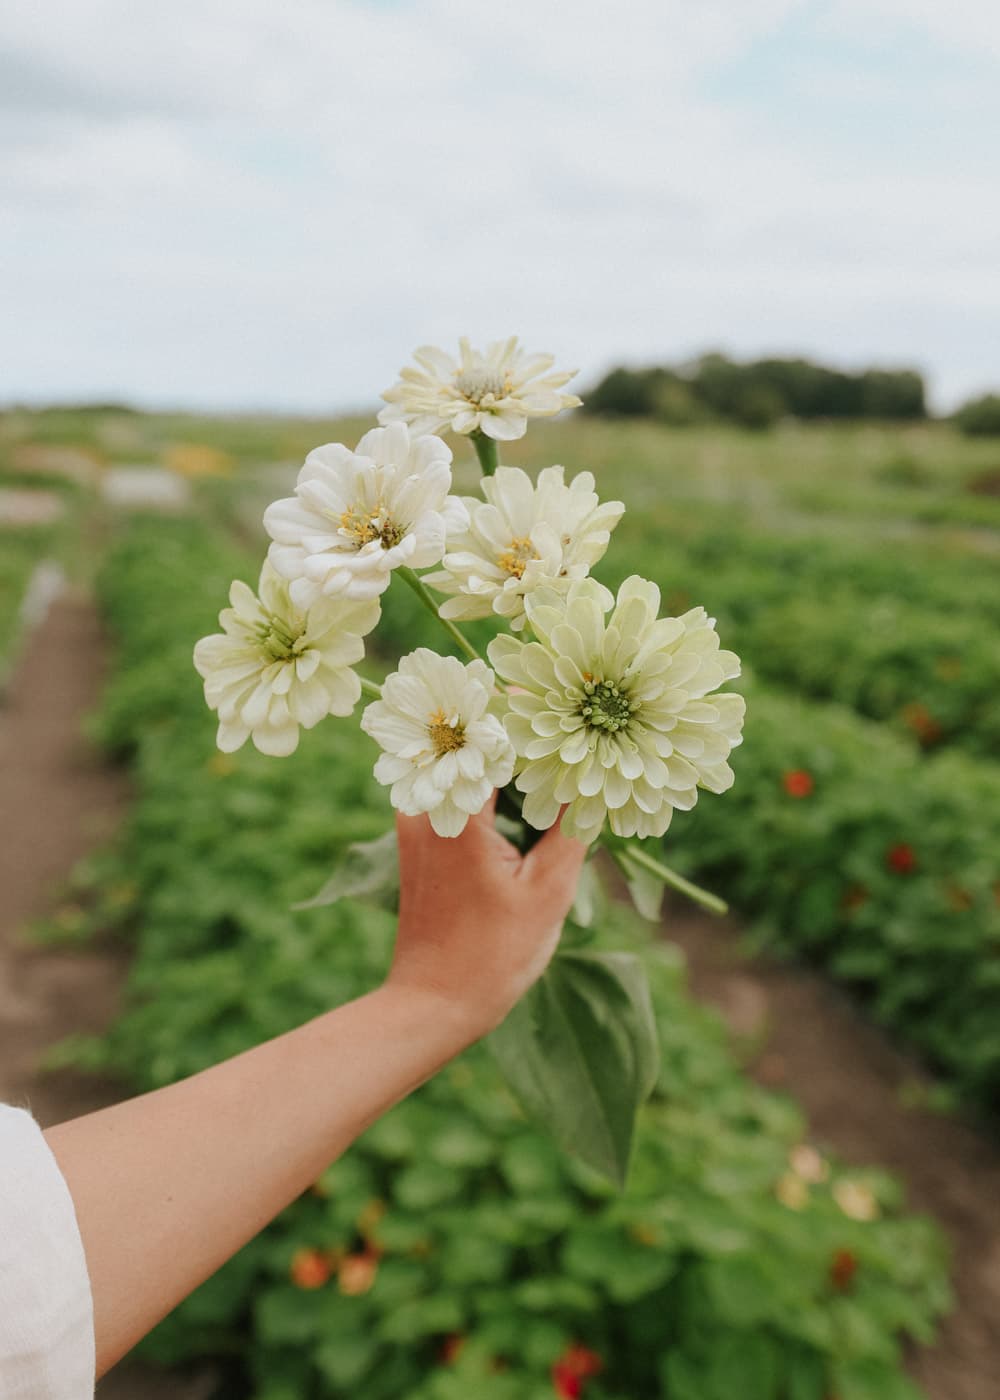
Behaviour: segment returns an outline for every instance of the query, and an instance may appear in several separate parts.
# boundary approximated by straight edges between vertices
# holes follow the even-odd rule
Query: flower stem
[[[374,699],[380,699],[382,694],[381,687],[376,683],[361,676],[358,677],[361,685],[362,694]]]
[[[416,573],[404,565],[395,571],[406,582],[423,604],[436,618],[463,652],[471,659],[481,660],[480,654],[473,645],[451,621],[441,616],[436,601]]]
[[[478,430],[471,435],[473,444],[484,476],[493,476],[498,464],[498,450],[497,441]]]
[[[714,914],[723,915],[728,912],[728,906],[722,899],[688,880],[650,855],[639,846],[626,841],[622,842],[605,832],[602,840],[623,872],[628,874],[624,861],[630,861],[659,878],[664,884],[680,893]]]

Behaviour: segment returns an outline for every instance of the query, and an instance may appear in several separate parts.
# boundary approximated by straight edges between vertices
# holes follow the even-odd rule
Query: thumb
[[[563,807],[556,822],[532,848],[524,859],[525,874],[531,879],[539,878],[565,885],[572,898],[589,848],[586,843],[563,833],[561,827],[562,818],[567,808]]]

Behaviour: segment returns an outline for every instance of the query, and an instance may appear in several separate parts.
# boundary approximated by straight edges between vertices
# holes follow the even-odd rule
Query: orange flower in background
[[[302,1289],[314,1290],[324,1286],[330,1279],[332,1272],[332,1265],[327,1253],[318,1249],[305,1247],[298,1249],[293,1256],[290,1268],[290,1278],[294,1285]]]
[[[856,1255],[849,1249],[837,1249],[834,1254],[831,1262],[829,1274],[831,1285],[837,1292],[846,1292],[850,1290],[859,1266],[859,1262]]]
[[[340,1292],[346,1296],[359,1296],[368,1292],[374,1284],[378,1269],[379,1251],[369,1248],[362,1252],[348,1255],[341,1261],[338,1271],[338,1283]]]
[[[552,1378],[555,1392],[559,1400],[579,1400],[583,1394],[584,1384],[587,1379],[599,1373],[603,1367],[603,1361],[599,1354],[579,1344],[572,1344],[552,1366]]]
[[[784,773],[782,783],[785,791],[788,796],[798,799],[806,798],[814,792],[815,785],[812,776],[806,769],[795,769]]]
[[[910,874],[917,868],[917,857],[912,847],[907,843],[897,843],[890,847],[886,854],[886,864],[891,871],[898,874]]]

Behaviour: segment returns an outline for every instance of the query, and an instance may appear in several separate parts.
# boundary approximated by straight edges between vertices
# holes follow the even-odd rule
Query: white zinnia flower
[[[660,836],[667,829],[674,808],[691,809],[699,787],[722,793],[734,780],[726,758],[740,741],[745,702],[738,694],[709,694],[740,670],[736,655],[720,649],[713,621],[699,607],[678,618],[657,619],[659,589],[652,583],[633,575],[622,584],[616,599],[592,578],[574,582],[565,594],[543,589],[525,599],[529,622],[537,640],[527,642],[504,636],[491,642],[488,655],[497,672],[525,692],[508,694],[507,729],[518,753],[517,789],[526,794],[524,818],[538,830],[554,824],[562,804],[569,804],[562,829],[589,842],[597,837],[608,813],[612,830],[620,836]]]
[[[262,753],[285,757],[297,748],[300,727],[311,728],[328,715],[349,716],[361,695],[361,682],[350,667],[364,656],[363,638],[378,622],[380,611],[378,600],[355,602],[325,598],[303,613],[290,600],[288,585],[265,560],[260,578],[258,598],[246,583],[235,581],[230,590],[231,607],[220,613],[223,632],[202,638],[194,648],[194,664],[204,680],[206,702],[219,714],[218,747],[226,753],[239,749],[249,736]]]
[[[425,577],[425,582],[444,593],[455,595],[440,607],[441,615],[452,619],[476,619],[494,613],[507,618],[514,629],[525,626],[524,596],[546,584],[565,590],[573,580],[583,578],[606,551],[610,535],[626,508],[621,501],[599,502],[591,472],[580,473],[566,486],[561,465],[541,470],[536,484],[519,468],[500,467],[481,483],[487,503],[462,497],[469,514],[468,528],[449,537],[442,571]]]
[[[417,365],[402,368],[399,382],[381,394],[388,406],[379,413],[379,422],[407,421],[415,432],[437,432],[446,428],[460,434],[482,433],[491,438],[506,441],[524,436],[528,418],[551,416],[582,403],[576,395],[559,392],[577,371],[549,373],[555,358],[546,354],[529,354],[520,348],[517,336],[489,344],[485,353],[473,349],[463,336],[458,361],[437,347],[423,346],[413,352]]]
[[[278,573],[291,582],[290,595],[297,607],[308,607],[323,595],[362,599],[376,598],[388,587],[393,569],[402,565],[420,569],[438,563],[443,556],[447,530],[463,528],[468,516],[457,497],[450,496],[452,453],[444,442],[434,436],[412,436],[405,424],[399,423],[365,433],[354,452],[338,442],[312,450],[298,476],[295,496],[274,502],[266,510],[263,524],[273,540],[268,557]]]
[[[391,805],[409,815],[426,813],[439,836],[458,836],[471,816],[483,809],[493,789],[509,783],[515,763],[514,749],[499,718],[487,711],[495,692],[495,678],[487,665],[478,659],[466,664],[453,657],[443,657],[426,648],[419,648],[399,661],[399,670],[388,677],[382,686],[382,699],[367,705],[360,724],[384,749],[374,768],[376,780],[391,787]]]

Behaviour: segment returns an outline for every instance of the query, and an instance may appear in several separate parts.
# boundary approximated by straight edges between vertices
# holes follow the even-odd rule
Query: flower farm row
[[[555,1150],[546,1136],[526,1126],[482,1046],[477,1047],[374,1128],[283,1217],[174,1315],[148,1345],[163,1361],[213,1355],[243,1371],[237,1385],[260,1400],[307,1400],[350,1395],[365,1400],[551,1400],[552,1395],[614,1400],[660,1395],[670,1400],[796,1400],[903,1400],[914,1393],[898,1366],[901,1335],[924,1337],[947,1296],[939,1240],[928,1225],[899,1214],[895,1184],[878,1173],[842,1170],[804,1142],[801,1117],[789,1102],[751,1085],[732,1064],[719,1023],[685,997],[678,960],[619,908],[602,919],[599,943],[643,952],[651,977],[664,1057],[659,1087],[644,1113],[629,1187],[621,1196]],[[201,522],[129,524],[103,573],[103,603],[118,640],[118,665],[95,728],[105,745],[132,758],[136,785],[135,810],[121,846],[82,869],[80,902],[56,922],[133,931],[137,942],[129,1009],[105,1043],[75,1046],[75,1059],[124,1071],[140,1089],[166,1083],[365,989],[386,966],[393,922],[384,912],[354,904],[296,913],[289,907],[320,885],[337,847],[385,829],[389,808],[370,781],[371,754],[347,726],[320,726],[281,764],[255,754],[219,755],[190,659],[191,640],[207,629],[232,574],[248,576],[248,559]],[[385,606],[409,630],[409,599],[393,587]]]
[[[1000,621],[999,569],[995,560],[954,553],[923,557],[912,548],[849,545],[839,539],[769,535],[734,527],[685,533],[638,514],[622,524],[628,538],[630,567],[655,568],[652,577],[679,582],[673,596],[665,585],[665,603],[681,611],[695,597],[717,617],[724,644],[736,646],[749,672],[778,685],[820,699],[834,700],[872,718],[885,720],[929,750],[949,743],[975,754],[1000,759],[1000,657],[994,640]]]

